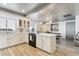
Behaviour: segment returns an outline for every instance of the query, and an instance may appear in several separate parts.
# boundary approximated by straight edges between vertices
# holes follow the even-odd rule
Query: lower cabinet
[[[36,40],[36,47],[40,48],[41,50],[42,46],[42,42],[43,42],[41,38],[41,35],[38,34]]]
[[[0,36],[0,48],[8,47],[7,46],[7,36],[6,35],[2,36],[4,35]]]
[[[0,49],[3,48],[9,47],[15,45],[26,42],[26,39],[24,34],[19,33],[17,34],[11,34],[1,35],[0,38]]]
[[[26,33],[24,39],[25,37],[25,42],[29,44],[29,37],[28,39],[29,35],[30,34]]]
[[[9,35],[8,38],[8,46],[12,46],[18,44],[25,42],[24,35],[22,34],[12,34],[14,35]]]
[[[28,43],[28,37],[26,36],[29,36],[25,33],[22,33],[19,35],[18,36],[19,43],[23,43],[24,42]]]
[[[11,46],[12,46],[19,43],[18,40],[19,39],[17,35],[9,35],[7,40],[8,42],[8,47]]]
[[[51,44],[51,40],[50,37],[48,37],[44,36],[43,39],[42,43],[43,41],[42,46],[43,46],[42,49],[48,52],[51,52],[51,46],[52,48]]]
[[[36,47],[40,48],[41,49],[50,53],[53,53],[56,49],[56,35],[52,34],[38,34],[37,37],[36,43]]]

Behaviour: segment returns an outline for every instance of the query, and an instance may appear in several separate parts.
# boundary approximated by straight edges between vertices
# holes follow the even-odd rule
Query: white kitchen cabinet
[[[51,40],[49,39],[50,37],[45,36],[44,35],[43,39],[42,43],[43,41],[42,46],[43,46],[42,49],[46,51],[50,52],[51,48],[50,45],[51,47]]]
[[[7,47],[12,46],[16,44],[18,44],[18,36],[15,34],[8,34],[8,40],[7,38],[8,45],[9,46]]]
[[[36,46],[41,49],[42,48],[42,44],[41,35],[38,34],[37,37],[36,42]]]
[[[1,35],[0,38],[0,48],[8,47],[7,46],[7,36],[5,35]]]
[[[56,35],[54,34],[41,33],[39,34],[37,34],[36,46],[41,49],[50,53],[53,53],[56,49]]]
[[[4,34],[0,35],[0,49],[3,48],[9,47],[15,45],[26,42],[26,37],[24,36],[27,36],[23,33],[7,33],[9,34]]]
[[[24,37],[22,33],[18,33],[14,34],[8,34],[8,47],[11,46],[16,45],[22,43],[26,42],[25,41]]]
[[[18,38],[19,36],[19,43],[21,43],[26,42],[27,36],[25,33],[19,33]]]
[[[25,37],[24,36],[25,41],[25,42],[29,44],[29,38],[27,37],[29,37],[28,33],[24,33],[26,34],[24,35]]]

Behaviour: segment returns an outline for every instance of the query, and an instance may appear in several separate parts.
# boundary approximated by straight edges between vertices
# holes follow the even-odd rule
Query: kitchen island
[[[41,49],[47,52],[52,53],[56,50],[56,34],[46,33],[40,33],[38,34],[37,35],[36,46]]]

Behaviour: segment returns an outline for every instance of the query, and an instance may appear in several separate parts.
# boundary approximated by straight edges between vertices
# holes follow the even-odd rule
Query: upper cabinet
[[[17,27],[20,28],[25,28],[29,27],[29,21],[20,19],[20,20],[17,21]]]
[[[26,20],[23,21],[24,25],[22,26],[26,27]]]
[[[22,19],[18,20],[18,26],[19,28],[23,28],[26,27],[26,20],[20,20]]]
[[[17,27],[22,27],[22,20],[19,20],[19,25],[18,23],[19,26]]]
[[[22,19],[17,20],[17,30],[20,32],[24,32],[28,30],[29,25],[30,21],[26,18],[22,18]]]

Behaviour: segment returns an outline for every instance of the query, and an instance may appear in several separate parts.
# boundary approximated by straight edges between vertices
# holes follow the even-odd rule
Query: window
[[[7,29],[12,30],[10,31],[15,31],[16,21],[12,19],[8,19],[7,22]]]
[[[6,29],[6,19],[4,18],[0,18],[0,29]]]
[[[15,31],[16,27],[15,29],[16,24],[16,20],[14,19],[2,18],[0,18],[0,31],[5,31],[3,30],[8,31],[6,30],[11,31]]]
[[[59,29],[59,24],[57,23],[53,24],[51,24],[51,31],[58,31]]]

